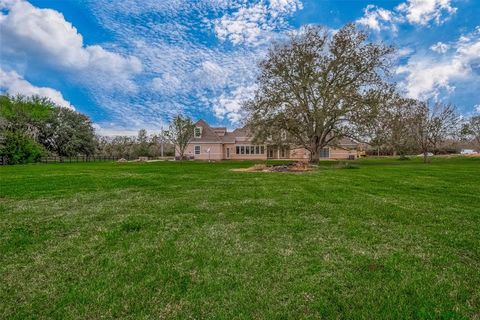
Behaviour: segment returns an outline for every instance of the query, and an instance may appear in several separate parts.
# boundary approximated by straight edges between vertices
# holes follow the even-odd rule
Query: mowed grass
[[[346,167],[335,162],[326,162],[316,171],[303,174],[233,172],[229,169],[252,166],[251,162],[232,162],[212,163],[194,162],[42,164],[0,167],[0,319],[86,318],[159,319],[165,318],[266,319],[435,319],[480,319],[480,158],[440,158],[425,166],[420,160],[372,159],[357,161]]]

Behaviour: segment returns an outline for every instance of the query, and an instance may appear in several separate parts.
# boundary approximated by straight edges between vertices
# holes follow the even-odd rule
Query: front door
[[[226,148],[226,159],[230,159],[230,148]]]

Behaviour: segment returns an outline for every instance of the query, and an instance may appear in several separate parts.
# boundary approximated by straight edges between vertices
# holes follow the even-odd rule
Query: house
[[[278,146],[271,144],[263,144],[259,145],[252,142],[252,138],[246,128],[239,128],[230,132],[224,127],[212,127],[203,120],[199,120],[195,125],[193,136],[185,151],[185,156],[201,160],[257,160],[278,159],[309,160],[309,151],[302,147],[292,146]],[[324,159],[356,159],[360,154],[358,150],[358,143],[348,139],[343,139],[337,147],[328,147],[321,150],[320,157]]]

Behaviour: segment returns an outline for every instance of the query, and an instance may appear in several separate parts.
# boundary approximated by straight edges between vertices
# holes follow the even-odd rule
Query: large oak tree
[[[292,35],[288,42],[274,44],[260,65],[260,73],[257,81],[258,86],[254,98],[244,103],[244,109],[248,115],[247,123],[257,141],[261,142],[282,130],[286,131],[291,142],[310,150],[310,162],[318,162],[320,150],[326,146],[333,145],[343,137],[349,135],[356,124],[368,118],[366,114],[370,111],[374,91],[384,87],[393,48],[379,43],[369,43],[367,33],[356,28],[355,24],[348,24],[332,36],[327,29],[317,26],[309,26]]]

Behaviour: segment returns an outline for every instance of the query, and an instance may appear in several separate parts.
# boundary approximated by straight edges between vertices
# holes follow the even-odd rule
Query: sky
[[[57,104],[85,113],[91,118],[98,133],[106,135],[131,134],[142,128],[158,132],[175,114],[182,113],[196,119],[204,118],[209,124],[231,128],[239,126],[242,120],[241,102],[253,95],[259,63],[273,41],[285,41],[290,33],[310,24],[324,25],[334,32],[350,21],[368,31],[371,41],[380,41],[397,47],[397,63],[391,80],[397,82],[400,90],[410,97],[453,103],[463,115],[480,114],[480,1],[472,0],[202,0],[0,0],[0,93],[47,96]]]

